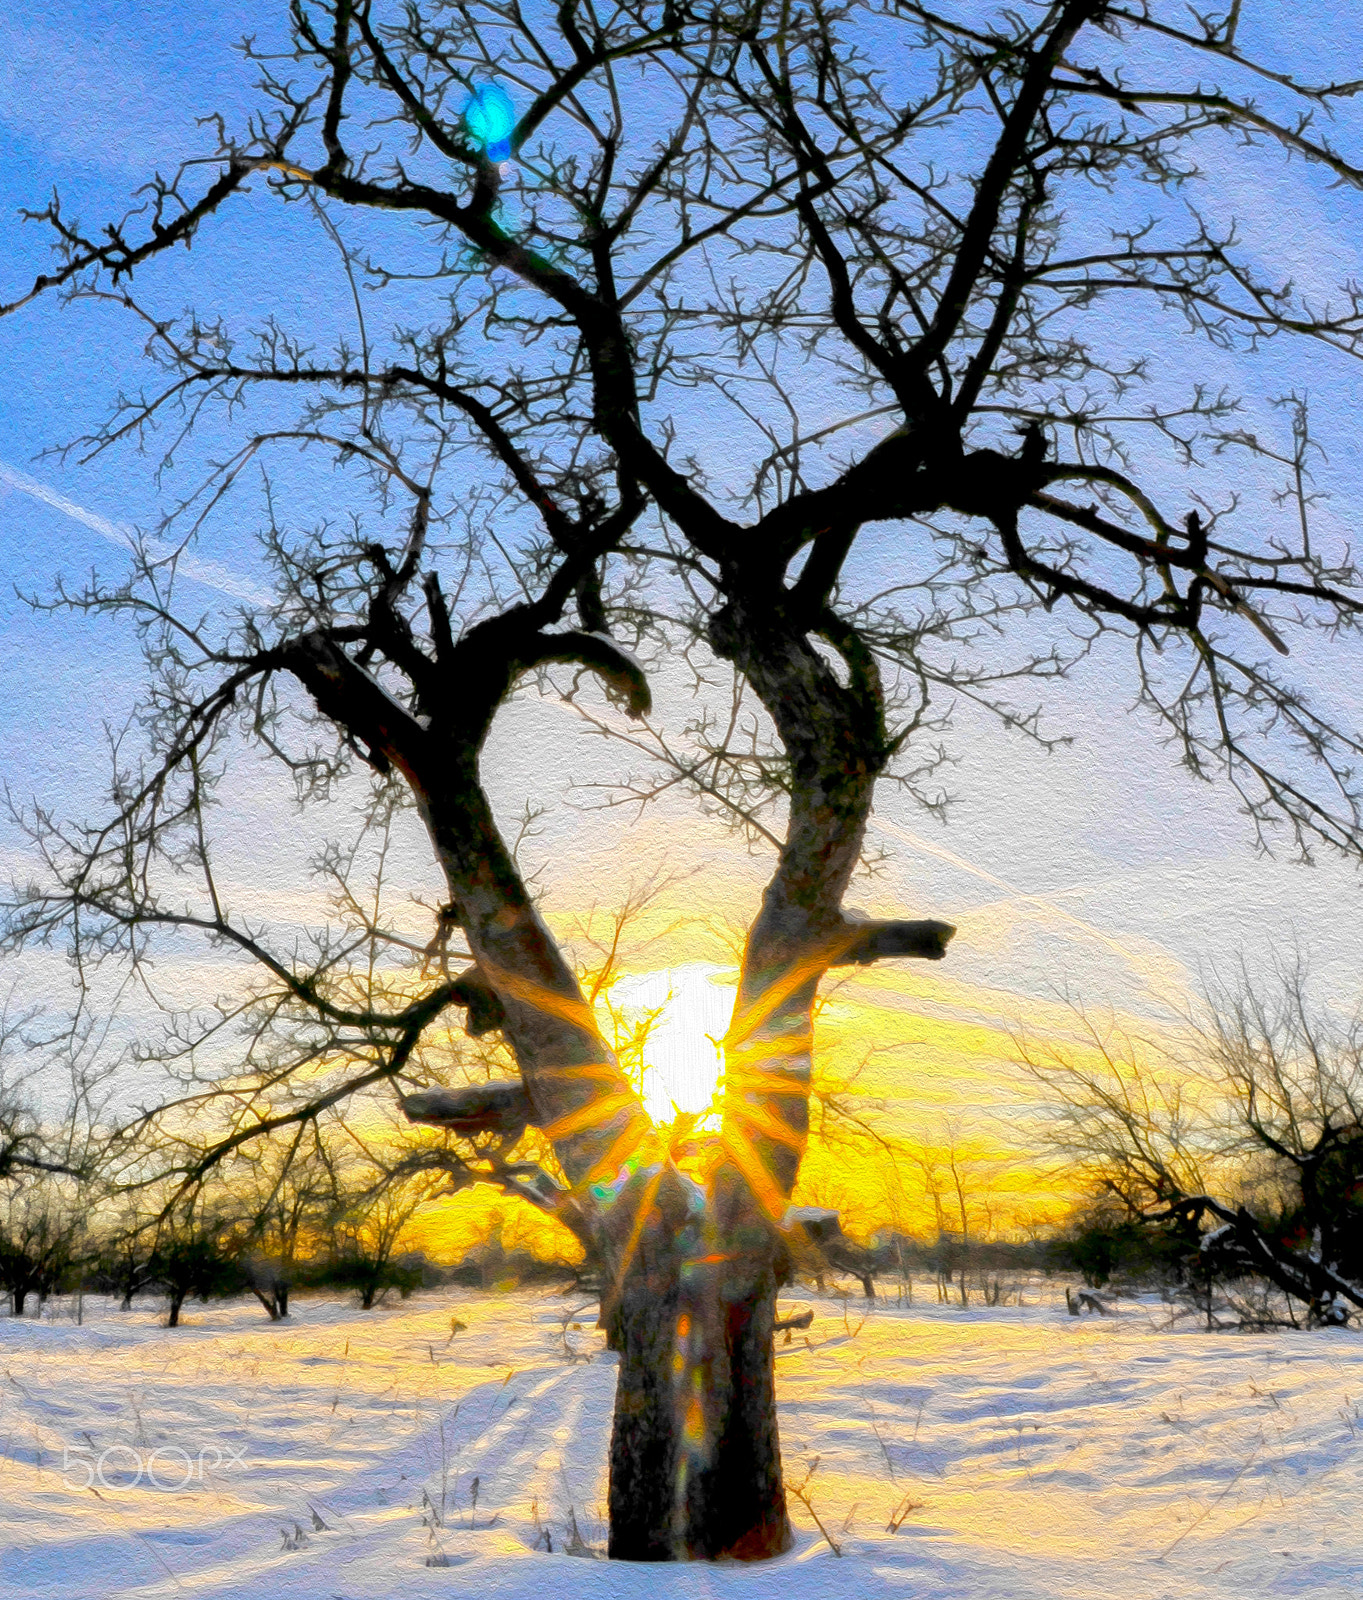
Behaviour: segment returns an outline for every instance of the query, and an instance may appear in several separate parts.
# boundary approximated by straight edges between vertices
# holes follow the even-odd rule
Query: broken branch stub
[[[833,958],[831,965],[868,964],[881,959],[896,958],[942,959],[957,929],[952,925],[936,919],[872,921],[859,922],[849,918],[849,933],[854,935],[846,947]]]
[[[495,1133],[505,1140],[515,1141],[533,1119],[532,1107],[524,1085],[518,1082],[506,1081],[472,1085],[456,1089],[437,1087],[404,1096],[401,1104],[409,1120],[439,1126],[467,1137]]]
[[[804,1330],[809,1328],[812,1324],[814,1312],[812,1307],[807,1307],[800,1311],[777,1319],[773,1325],[773,1332],[779,1332],[789,1330]]]

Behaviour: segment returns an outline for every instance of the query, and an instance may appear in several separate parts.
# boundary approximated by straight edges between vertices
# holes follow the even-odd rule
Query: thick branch
[[[533,1119],[533,1110],[523,1082],[516,1081],[475,1084],[453,1089],[437,1087],[404,1096],[401,1104],[409,1120],[439,1126],[464,1137],[497,1134],[507,1145],[514,1144]]]
[[[849,923],[848,934],[851,942],[831,960],[830,965],[869,964],[882,959],[899,958],[942,959],[957,929],[950,924],[936,920],[912,920],[908,921],[874,921]]]

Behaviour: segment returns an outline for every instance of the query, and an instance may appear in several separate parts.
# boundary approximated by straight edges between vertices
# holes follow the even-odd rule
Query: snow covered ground
[[[445,1596],[499,1600],[868,1597],[1175,1597],[1363,1597],[1363,1335],[1346,1331],[1248,1336],[1168,1327],[1164,1307],[1126,1301],[1112,1318],[1069,1318],[1062,1302],[964,1310],[921,1302],[910,1306],[813,1296],[815,1325],[779,1349],[781,1426],[788,1479],[806,1490],[840,1557],[795,1500],[796,1549],[767,1566],[639,1568],[593,1558],[604,1542],[605,1461],[615,1369],[583,1304],[555,1293],[436,1291],[365,1314],[338,1300],[300,1299],[289,1322],[270,1326],[255,1301],[191,1308],[188,1326],[169,1332],[154,1309],[124,1313],[87,1300],[85,1321],[0,1319],[0,1600],[108,1600],[180,1595],[226,1600],[345,1600]]]

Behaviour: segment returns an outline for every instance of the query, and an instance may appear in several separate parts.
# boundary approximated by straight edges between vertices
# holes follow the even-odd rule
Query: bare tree
[[[435,1188],[431,1181],[393,1184],[382,1169],[349,1159],[343,1153],[333,1160],[332,1167],[336,1182],[335,1212],[332,1220],[330,1277],[359,1291],[361,1308],[368,1311],[381,1302],[389,1289],[397,1286],[405,1296],[418,1281],[399,1259],[410,1222]]]
[[[1112,1198],[1125,1213],[1134,1216],[1215,1187],[1224,1172],[1218,1160],[1223,1144],[1206,1080],[1155,1038],[1147,1039],[1120,1029],[1113,1018],[1096,1017],[1071,998],[1076,1025],[1074,1039],[1032,1037],[1020,1030],[1013,1038],[1019,1061],[1049,1093],[1053,1118],[1047,1131],[1047,1142],[1099,1192]]]
[[[301,1124],[304,1140],[241,1147],[221,1178],[245,1216],[235,1231],[233,1250],[239,1259],[247,1288],[258,1298],[273,1322],[289,1316],[289,1296],[301,1264],[319,1253],[334,1217],[335,1197],[332,1173],[318,1125]]]
[[[1212,987],[1197,1038],[1199,1063],[1226,1095],[1225,1134],[1229,1146],[1248,1163],[1247,1200],[1202,1249],[1223,1272],[1240,1267],[1268,1280],[1290,1299],[1304,1305],[1311,1323],[1336,1323],[1363,1310],[1363,1013],[1344,1018],[1321,1005],[1312,993],[1306,962],[1299,956],[1291,963],[1278,962],[1268,983],[1256,981],[1242,964],[1236,983]]]
[[[86,1022],[67,1029],[45,1020],[39,1007],[17,1012],[11,1000],[0,1007],[0,1182],[22,1185],[46,1177],[63,1177],[77,1182],[91,1174],[97,1164],[96,1153],[106,1131],[102,1121],[106,1106],[102,1092],[110,1069],[98,1060],[99,1031]]]
[[[939,1299],[947,1299],[947,1287],[955,1278],[962,1307],[969,1306],[969,1270],[978,1253],[976,1246],[996,1235],[1001,1209],[1001,1191],[1016,1160],[987,1148],[978,1136],[968,1137],[959,1117],[944,1117],[908,1144],[908,1164],[918,1169],[924,1196],[934,1216],[937,1232],[935,1255]]]
[[[1078,1012],[1085,1035],[1080,1043],[1018,1041],[1021,1060],[1049,1092],[1056,1114],[1050,1137],[1095,1194],[1114,1206],[1119,1220],[1167,1232],[1203,1281],[1258,1278],[1313,1325],[1343,1322],[1363,1308],[1363,1207],[1363,1018],[1343,1019],[1313,1001],[1304,964],[1277,965],[1267,989],[1242,966],[1237,984],[1211,986],[1200,1011],[1175,1044],[1137,1040]],[[1253,1309],[1247,1319],[1264,1320],[1263,1309]]]
[[[150,1258],[151,1277],[166,1293],[168,1300],[167,1328],[178,1328],[185,1299],[195,1297],[205,1300],[239,1287],[240,1279],[235,1258],[226,1238],[228,1225],[210,1209],[201,1196],[195,1194],[188,1201],[169,1206],[158,1218]]]
[[[622,1355],[611,1454],[610,1553],[638,1559],[770,1555],[789,1544],[776,1426],[772,1332],[785,1214],[807,1138],[812,1005],[831,965],[943,954],[953,929],[937,920],[864,921],[843,911],[877,781],[892,775],[932,806],[945,708],[973,700],[1024,735],[1045,738],[1031,692],[1092,650],[1122,651],[1189,770],[1234,784],[1259,835],[1357,852],[1363,837],[1353,723],[1310,700],[1280,665],[1295,638],[1350,645],[1363,603],[1352,559],[1313,527],[1307,406],[1288,397],[1286,445],[1237,416],[1237,395],[1155,372],[1115,338],[1122,306],[1139,308],[1146,341],[1186,330],[1245,354],[1288,341],[1354,358],[1363,348],[1358,288],[1322,309],[1238,243],[1230,219],[1184,205],[1207,147],[1245,161],[1260,147],[1357,188],[1363,173],[1325,127],[1357,86],[1305,81],[1286,37],[1262,60],[1244,42],[1241,3],[1185,21],[1147,0],[1059,0],[1010,9],[950,4],[529,6],[514,0],[296,0],[279,41],[245,48],[260,68],[260,111],[174,175],[155,178],[126,217],[95,233],[48,204],[57,262],[6,310],[53,291],[123,309],[145,333],[153,378],[79,448],[145,443],[165,421],[183,464],[202,418],[239,430],[184,489],[124,583],[59,590],[55,604],[128,616],[146,639],[151,685],[103,815],[86,825],[41,809],[27,818],[39,863],[9,914],[9,945],[66,939],[85,978],[102,959],[142,963],[159,937],[196,934],[257,964],[260,981],[148,1046],[204,1080],[163,1119],[180,1182],[195,1184],[236,1149],[397,1086],[433,1093],[440,1019],[462,1006],[475,1034],[500,1033],[525,1098],[449,1114],[533,1122],[605,1266],[608,1319]],[[742,827],[773,868],[745,945],[718,1131],[686,1160],[648,1120],[497,824],[479,766],[495,713],[527,677],[551,686],[635,749],[617,798],[640,804],[671,788]],[[344,851],[320,863],[338,885],[334,925],[294,936],[235,917],[216,882],[208,801],[237,737],[277,756],[313,805],[372,769],[374,817],[415,808],[444,884],[427,942],[357,892]],[[143,266],[183,243],[209,252],[248,187],[317,218],[353,287],[354,328],[239,329],[223,308],[168,314]],[[242,505],[248,468],[287,448],[341,473],[368,507],[308,531],[267,477],[262,544],[274,598],[224,617],[185,611],[178,563],[198,528]],[[649,671],[684,656],[701,689],[690,727],[654,725]],[[1286,476],[1286,500],[1241,505],[1250,466]],[[224,1091],[234,1125],[210,1143],[183,1132]],[[228,1086],[225,1041],[240,1028],[252,1043]],[[591,710],[594,684],[638,724]]]
[[[120,1308],[125,1311],[131,1310],[135,1296],[153,1286],[156,1281],[153,1259],[154,1245],[152,1219],[125,1201],[122,1206],[110,1207],[97,1222],[93,1254],[97,1283],[119,1298]]]
[[[37,1295],[40,1306],[58,1288],[75,1263],[83,1245],[84,1213],[69,1181],[45,1175],[17,1188],[12,1187],[0,1202],[0,1289],[8,1293],[12,1315],[23,1316],[29,1295]]]

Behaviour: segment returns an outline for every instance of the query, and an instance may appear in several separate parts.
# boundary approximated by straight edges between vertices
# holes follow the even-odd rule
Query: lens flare
[[[511,153],[511,139],[516,123],[515,111],[509,95],[498,83],[479,86],[473,93],[463,112],[464,124],[470,136],[493,164],[509,160]]]

